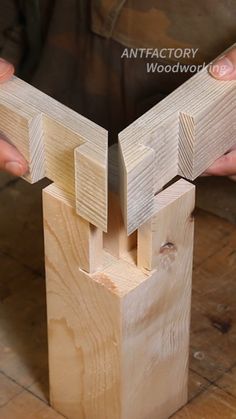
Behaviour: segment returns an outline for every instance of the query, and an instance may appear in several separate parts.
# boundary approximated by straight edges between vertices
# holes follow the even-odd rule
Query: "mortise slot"
[[[115,192],[109,191],[108,196],[108,232],[103,234],[104,240],[103,239],[104,246],[104,250],[111,254],[118,259],[124,259],[133,263],[137,264],[136,256],[137,252],[137,231],[128,236],[125,228],[120,206],[119,197]]]
[[[104,233],[104,250],[106,251],[118,259],[123,259],[133,264],[137,264],[137,231],[128,236],[124,223],[121,208],[120,197],[118,191],[119,174],[118,163],[118,153],[117,144],[115,144],[109,148],[108,156],[109,174],[108,208],[108,229],[107,233]]]

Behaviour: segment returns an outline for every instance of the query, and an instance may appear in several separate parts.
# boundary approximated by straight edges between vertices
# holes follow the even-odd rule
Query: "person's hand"
[[[222,57],[211,65],[209,69],[210,74],[214,77],[220,81],[229,80],[236,80],[236,48],[234,47],[229,51]],[[235,180],[234,176],[236,176],[236,145],[235,145],[223,156],[218,159],[206,170],[205,175],[226,176],[232,177]],[[236,137],[234,142],[236,143]]]
[[[27,172],[28,168],[27,162],[14,146],[10,144],[1,138],[1,132],[0,134],[0,171],[4,171],[17,176],[21,176]],[[11,64],[0,58],[0,83],[4,83],[11,78],[14,72],[14,68]],[[0,117],[1,119],[1,114]]]

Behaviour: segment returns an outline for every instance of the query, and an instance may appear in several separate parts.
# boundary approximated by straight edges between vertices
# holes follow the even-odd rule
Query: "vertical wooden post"
[[[44,190],[44,211],[49,352],[51,402],[54,408],[70,419],[161,419],[167,418],[187,401],[187,377],[188,363],[193,225],[191,214],[194,204],[194,186],[185,181],[181,180],[156,197],[156,212],[150,221],[138,230],[138,252],[139,267],[134,263],[117,258],[102,249],[101,233],[98,229],[91,234],[90,225],[82,226],[83,222],[74,214],[69,202],[61,196],[61,192],[52,185]],[[93,260],[91,248],[97,249],[97,257]]]

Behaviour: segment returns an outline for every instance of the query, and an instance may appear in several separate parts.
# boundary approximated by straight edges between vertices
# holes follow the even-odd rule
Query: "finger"
[[[8,80],[13,76],[14,72],[14,66],[1,58],[0,59],[0,83],[6,82]]]
[[[209,73],[214,77],[217,79],[222,80],[236,80],[236,48],[234,47],[224,56],[212,63],[209,68]]]
[[[21,176],[27,172],[28,168],[27,163],[22,155],[18,152],[16,148],[0,138],[0,170],[8,172],[16,176]],[[14,66],[6,61],[0,57],[0,83],[6,82],[8,80],[13,76],[14,72]]]
[[[5,171],[13,175],[17,176],[21,176],[23,175],[27,172],[28,168],[27,162],[25,160],[23,156],[19,153],[15,147],[9,144],[5,141],[1,139],[0,140],[0,171]]]
[[[231,176],[236,175],[236,150],[234,150],[216,160],[211,167],[207,169],[205,173],[209,175],[222,176]]]

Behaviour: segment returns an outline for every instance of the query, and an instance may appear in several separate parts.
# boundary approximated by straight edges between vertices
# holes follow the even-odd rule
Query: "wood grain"
[[[124,367],[125,374],[129,379],[124,380],[123,394],[126,399],[125,408],[125,418],[167,418],[182,405],[187,402],[188,355],[191,300],[191,287],[193,244],[193,221],[188,219],[194,204],[194,187],[183,180],[170,187],[169,199],[163,198],[163,217],[153,216],[153,234],[152,250],[158,254],[158,260],[154,254],[149,266],[142,264],[144,268],[149,267],[152,271],[145,270],[145,273],[149,272],[150,278],[126,296],[123,305],[124,317],[123,321],[125,362]],[[173,202],[177,201],[179,205],[175,204],[175,221],[180,223],[178,227],[174,242],[174,248],[167,248],[163,250],[156,244],[163,239],[167,238],[173,226],[169,214],[170,196],[172,196]],[[138,239],[138,250],[139,260],[141,260],[141,253],[145,250],[143,241]],[[140,230],[137,234],[140,238]]]
[[[78,214],[82,216],[88,221],[106,231],[107,227],[107,184],[108,173],[107,152],[108,144],[107,131],[16,77],[0,86],[0,131],[4,138],[14,144],[20,151],[29,163],[29,173],[25,178],[33,183],[46,176],[71,195]],[[81,169],[78,160],[83,155],[87,160]],[[93,190],[91,194],[91,179],[93,179]],[[74,151],[80,147],[82,147],[78,154]],[[80,177],[87,183],[81,182]],[[96,201],[96,207],[93,206]]]
[[[47,197],[44,206],[45,229],[46,269],[47,304],[48,322],[50,394],[50,398],[52,406],[70,419],[85,418],[119,418],[119,374],[120,362],[118,337],[120,333],[119,302],[117,295],[110,292],[103,283],[105,279],[102,274],[94,279],[79,267],[81,259],[79,244],[75,242],[77,236],[74,231],[74,224],[69,216],[59,219],[56,226],[54,213],[47,207]],[[48,196],[51,191],[47,191]]]
[[[197,419],[202,418],[213,419],[218,411],[220,401],[221,409],[219,415],[223,418],[234,417],[234,412],[228,410],[230,405],[235,405],[235,366],[236,361],[235,340],[235,292],[236,286],[235,273],[225,257],[216,252],[224,247],[230,248],[232,253],[235,249],[235,236],[236,227],[220,218],[203,211],[197,211],[196,216],[195,252],[198,267],[194,276],[195,290],[192,303],[192,347],[198,358],[192,366],[198,373],[190,371],[189,382],[189,398],[195,400],[185,417]],[[44,404],[45,409],[41,410],[42,403],[34,402],[24,396],[16,402],[15,397],[20,387],[20,391],[24,391],[24,385],[41,399],[47,397],[47,369],[45,361],[47,359],[45,334],[46,326],[44,315],[45,303],[44,282],[42,278],[34,277],[31,271],[22,266],[25,258],[21,257],[21,264],[16,263],[13,242],[11,248],[7,248],[14,258],[0,255],[1,276],[0,293],[1,306],[0,323],[0,347],[1,369],[14,380],[2,379],[0,373],[0,399],[4,405],[0,409],[0,418],[3,407],[4,419],[34,418],[50,418],[52,414],[49,406]],[[110,286],[115,286],[125,293],[129,293],[142,283],[149,276],[142,273],[135,274],[135,270],[126,263],[117,261],[106,253],[105,258],[105,268],[107,277],[115,276],[115,269],[120,277],[120,283],[124,284],[122,289],[113,282]],[[209,383],[203,376],[211,380],[217,379],[216,385],[224,391],[212,399],[211,391],[207,393],[204,397],[197,401],[199,394],[203,395]],[[5,237],[12,242],[17,238],[16,234],[11,238],[5,235],[9,229],[9,224],[2,223],[2,241]],[[224,328],[228,315],[232,320],[232,328],[226,333],[222,333],[219,326]],[[9,196],[2,195],[2,201],[6,209],[12,207]],[[26,207],[32,208],[32,202],[24,201],[25,220],[29,218]],[[26,241],[28,229],[21,232],[21,240]],[[204,266],[208,258],[213,259],[205,273]],[[214,318],[214,324],[208,318],[212,313],[217,313],[218,319]],[[220,270],[220,275],[216,277],[217,265]],[[225,407],[221,400],[226,400],[229,405]],[[39,239],[39,234],[35,234],[36,244]],[[214,254],[216,254],[215,265],[213,264]],[[198,313],[203,307],[205,313]],[[12,220],[12,228],[17,224]],[[38,377],[42,377],[42,381],[38,382]],[[131,351],[135,352],[132,344]],[[28,190],[29,185],[24,184]],[[14,408],[10,405],[14,402]],[[208,306],[205,311],[206,302]],[[28,376],[26,381],[26,371]],[[100,284],[102,279],[100,275]]]
[[[87,220],[92,220],[92,224],[99,227],[105,232],[107,231],[108,217],[108,169],[107,165],[108,159],[106,149],[104,156],[99,156],[96,149],[90,144],[87,143],[75,149],[74,156],[75,154],[75,178],[76,200],[76,207],[79,212],[80,216]]]
[[[69,196],[55,185],[53,184],[43,190],[44,210],[45,214],[44,219],[44,231],[48,231],[52,234],[45,234],[46,249],[52,248],[54,241],[54,235],[60,234],[62,238],[62,243],[64,250],[67,246],[67,252],[72,265],[75,259],[78,265],[77,268],[80,268],[89,273],[96,271],[103,263],[102,254],[103,256],[103,238],[102,231],[92,225],[81,217],[76,214]],[[60,254],[56,252],[55,248],[55,255],[60,263]],[[48,255],[46,251],[45,256],[47,260]]]
[[[187,386],[190,302],[191,294],[192,239],[193,223],[190,222],[187,232],[185,226],[188,222],[189,214],[183,210],[184,206],[179,206],[175,215],[183,220],[183,228],[178,230],[177,247],[173,258],[166,257],[163,252],[160,256],[160,264],[156,270],[143,272],[134,264],[104,252],[104,266],[90,275],[80,268],[80,247],[68,245],[66,237],[73,237],[74,226],[69,217],[60,218],[60,224],[55,222],[55,211],[48,210],[47,195],[44,204],[48,327],[51,404],[69,419],[111,419],[146,419],[167,418],[187,401]]]
[[[191,215],[194,209],[195,199],[195,186],[182,179],[156,195],[154,201],[155,215],[148,221],[141,226],[138,231],[138,266],[145,269],[152,270],[159,267],[160,261],[164,259],[164,254],[167,260],[175,257],[175,253],[184,249],[187,259],[189,250],[185,242],[187,236],[193,240],[193,236],[190,235],[191,231],[192,216]],[[192,252],[192,245],[189,251]],[[183,241],[179,238],[182,237]]]
[[[33,183],[45,177],[46,173],[44,155],[44,149],[42,135],[43,135],[42,124],[42,117],[37,111],[24,104],[16,102],[13,97],[5,97],[5,95],[1,95],[1,87],[0,90],[0,127],[1,137],[7,141],[15,145],[28,162],[29,168],[29,173],[24,178],[30,182]]]
[[[236,81],[221,82],[211,77],[206,67],[126,128],[119,135],[120,168],[122,181],[120,187],[123,214],[128,233],[132,232],[144,223],[153,214],[153,203],[154,195],[168,182],[178,174],[192,180],[206,170],[214,160],[226,152],[235,143],[236,129]],[[153,159],[150,158],[153,152]]]
[[[109,193],[108,218],[108,232],[104,236],[104,249],[111,254],[119,259],[126,257],[128,253],[137,247],[137,232],[135,232],[129,236],[127,234],[122,216],[118,194],[111,191]]]

